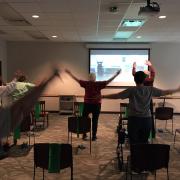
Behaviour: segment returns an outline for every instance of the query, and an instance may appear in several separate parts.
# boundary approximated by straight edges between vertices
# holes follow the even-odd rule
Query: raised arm
[[[132,72],[133,77],[134,76],[136,72],[136,62],[134,62],[133,65]]]
[[[146,65],[148,65],[149,70],[150,74],[150,78],[153,82],[154,81],[155,75],[155,70],[151,62],[150,61],[146,61]]]
[[[71,75],[72,79],[73,79],[79,83],[80,80],[75,76],[71,73],[71,70],[70,72],[67,68],[65,71],[68,75],[69,74],[70,77]]]
[[[116,93],[112,94],[104,95],[100,96],[103,98],[110,99],[119,99],[119,94],[121,93]]]
[[[111,78],[107,80],[107,84],[108,84],[112,81],[121,73],[121,69],[117,71]]]
[[[168,95],[171,94],[178,92],[180,92],[180,85],[178,88],[174,89],[162,90],[162,96]]]
[[[102,95],[101,97],[103,98],[112,99],[125,99],[129,97],[130,95],[130,90],[131,92],[130,88],[127,89],[120,92],[106,95]]]

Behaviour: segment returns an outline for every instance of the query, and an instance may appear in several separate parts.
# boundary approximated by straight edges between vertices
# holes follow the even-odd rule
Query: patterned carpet
[[[99,119],[98,136],[98,140],[92,143],[92,153],[90,156],[89,149],[89,141],[83,141],[74,134],[73,137],[74,161],[74,180],[104,180],[108,179],[117,180],[121,180],[125,179],[125,172],[120,172],[117,167],[116,151],[117,139],[117,134],[115,133],[118,120],[118,115],[114,114],[101,114]],[[19,157],[10,157],[0,160],[0,180],[33,180],[33,147],[29,152]],[[35,137],[35,142],[48,142],[67,143],[67,116],[60,115],[56,114],[50,114],[49,119],[49,128],[43,131],[36,132]],[[157,139],[153,142],[170,144],[171,146],[169,169],[170,180],[179,180],[180,174],[180,135],[177,135],[177,142],[175,147],[173,144],[173,135],[169,133],[157,133]],[[63,169],[60,173],[56,174],[51,174],[45,171],[45,179],[48,180],[70,180],[70,169]],[[157,171],[157,180],[162,180],[166,179],[166,170],[162,169]],[[134,180],[139,179],[145,179],[149,180],[154,179],[154,175],[149,174],[144,176],[134,175],[133,178]],[[42,180],[42,169],[37,168],[36,173],[36,180]],[[180,115],[175,117],[174,126],[180,129]],[[28,139],[25,135],[17,144],[20,144],[29,140]],[[82,150],[77,150],[77,145],[84,145],[86,148]],[[128,148],[124,147],[125,156],[125,160],[129,152]],[[158,122],[157,127],[159,128],[163,127],[162,122]],[[172,124],[168,123],[168,128],[170,128]],[[33,143],[33,136],[31,139],[31,143]],[[127,178],[130,179],[130,176]]]

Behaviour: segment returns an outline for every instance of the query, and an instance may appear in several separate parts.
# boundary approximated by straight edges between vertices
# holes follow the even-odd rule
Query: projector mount
[[[151,2],[151,0],[147,0],[147,5],[144,7],[140,7],[139,13],[137,14],[141,15],[145,14],[143,15],[150,14],[154,14],[160,12],[160,7],[158,3],[156,2]]]
[[[156,8],[159,9],[160,9],[159,4],[156,2],[151,2],[153,3],[149,2],[152,0],[147,0],[147,5],[148,7],[152,7],[156,9]]]

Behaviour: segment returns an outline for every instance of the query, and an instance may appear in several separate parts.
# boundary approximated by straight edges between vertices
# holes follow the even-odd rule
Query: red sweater
[[[92,81],[88,81],[80,80],[79,83],[81,87],[85,88],[85,92],[84,101],[86,103],[93,104],[97,104],[101,103],[101,90],[107,86],[108,82],[106,81],[98,81],[94,82]]]

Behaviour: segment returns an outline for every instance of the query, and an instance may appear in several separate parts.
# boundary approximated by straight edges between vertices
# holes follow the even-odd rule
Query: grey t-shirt
[[[120,99],[124,99],[129,98],[129,107],[128,116],[143,117],[151,117],[150,106],[150,104],[152,97],[158,97],[163,95],[163,91],[160,89],[154,87],[148,86],[134,86],[136,87],[131,87],[119,93],[119,97]]]

